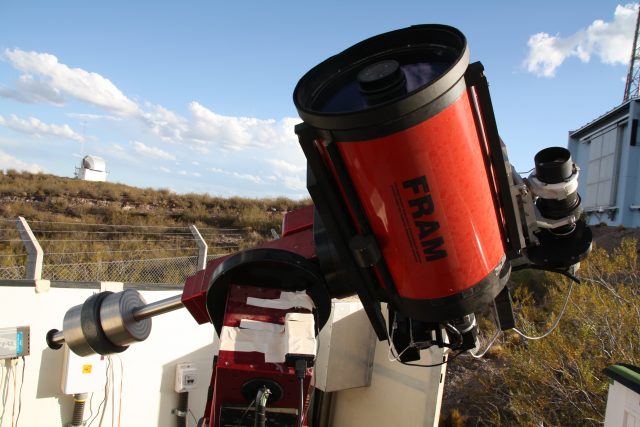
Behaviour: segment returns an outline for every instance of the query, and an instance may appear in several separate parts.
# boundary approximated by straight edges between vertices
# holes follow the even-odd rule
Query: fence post
[[[195,225],[191,224],[189,226],[191,232],[195,239],[198,246],[199,251],[198,260],[197,271],[204,270],[206,267],[208,246],[207,246],[206,242],[201,235]]]
[[[35,281],[36,292],[45,292],[48,290],[50,281],[46,280],[42,280],[43,255],[43,251],[25,218],[19,216],[16,223],[19,234],[27,252],[26,279]]]

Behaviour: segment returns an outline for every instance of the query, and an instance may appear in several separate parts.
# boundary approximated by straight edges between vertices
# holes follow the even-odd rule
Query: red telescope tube
[[[336,245],[348,245],[353,265],[366,270],[375,286],[373,294],[382,292],[398,312],[425,322],[438,322],[465,315],[492,301],[504,286],[508,270],[505,253],[504,234],[492,164],[484,130],[483,113],[478,110],[474,91],[465,80],[470,55],[463,34],[454,28],[440,25],[421,25],[387,33],[370,38],[319,64],[301,79],[294,92],[294,102],[304,123],[297,130],[311,173],[309,189],[324,225],[339,224],[327,228],[330,240]],[[341,210],[327,205],[341,205]]]

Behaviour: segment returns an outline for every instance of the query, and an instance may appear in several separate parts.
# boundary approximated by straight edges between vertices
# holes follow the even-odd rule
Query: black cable
[[[304,406],[304,376],[303,378],[299,378],[299,389],[300,395],[298,420],[298,427],[302,427],[303,416]]]
[[[297,427],[302,427],[304,407],[304,381],[306,373],[307,365],[307,360],[303,358],[295,360],[295,370],[296,376],[299,381],[299,395],[300,393],[298,412]]]
[[[24,383],[25,370],[26,366],[26,361],[24,356],[22,356],[23,365],[22,372],[20,388],[19,394],[19,398],[18,413],[16,419],[15,426],[17,427],[21,412],[22,396],[22,391]]]
[[[240,424],[242,424],[245,418],[249,411],[253,406],[256,402],[256,398],[253,399],[253,400],[248,406],[243,413],[239,421]]]
[[[266,408],[267,402],[271,392],[267,387],[263,385],[258,391],[255,399],[256,405],[254,417],[254,427],[266,427]]]
[[[445,361],[435,364],[428,365],[418,364],[407,362],[403,362],[399,360],[403,365],[418,367],[426,367],[426,368],[442,366],[455,359],[467,350],[462,350],[457,353],[451,357],[447,358]]]
[[[563,275],[576,283],[580,284],[581,280],[577,277],[565,270],[556,269],[548,267],[540,266],[532,264],[524,264],[512,268],[512,271],[517,271],[525,269],[529,269],[545,271]]]

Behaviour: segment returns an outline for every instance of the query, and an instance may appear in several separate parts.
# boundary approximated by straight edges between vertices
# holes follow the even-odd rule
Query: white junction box
[[[10,359],[29,355],[30,351],[30,326],[21,326],[19,327],[0,328],[0,359]]]
[[[197,384],[197,370],[194,363],[180,363],[176,365],[175,391],[179,393],[186,392],[190,391],[196,388]]]
[[[80,357],[71,351],[65,343],[64,348],[63,368],[61,388],[63,393],[69,395],[96,391],[104,388],[106,381],[106,377],[107,361],[105,356],[95,355],[84,357]]]

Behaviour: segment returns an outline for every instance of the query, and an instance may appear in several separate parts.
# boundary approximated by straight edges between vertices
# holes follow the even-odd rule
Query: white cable
[[[491,339],[485,350],[480,353],[481,354],[476,354],[472,351],[469,351],[469,354],[473,357],[477,359],[479,359],[483,357],[493,345],[496,340],[498,337],[501,331],[499,328]]]
[[[530,340],[538,340],[542,339],[546,337],[553,332],[553,331],[558,325],[566,309],[574,283],[573,280],[570,284],[569,289],[566,296],[564,304],[556,320],[549,330],[543,334],[539,336],[529,336],[525,334],[518,329],[513,327],[513,331],[524,338]]]

